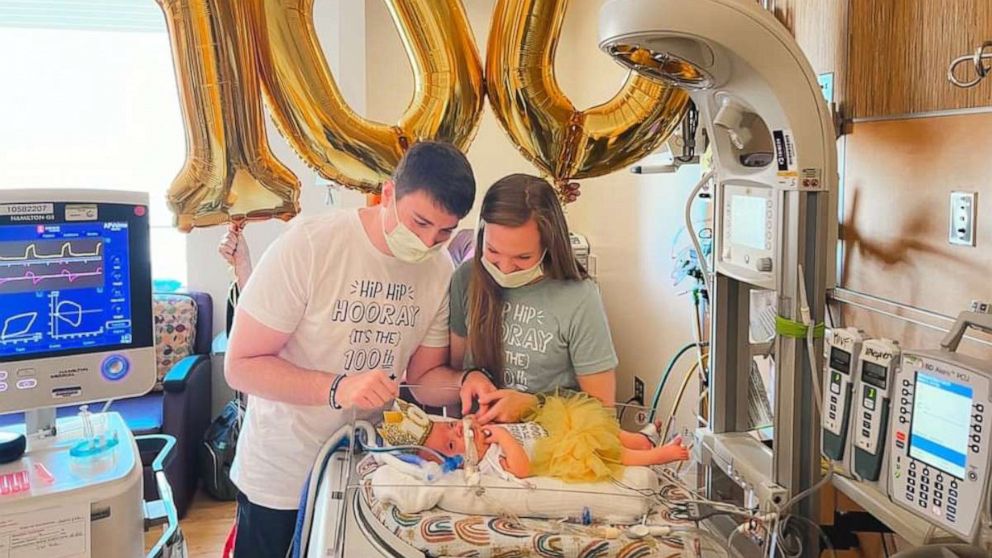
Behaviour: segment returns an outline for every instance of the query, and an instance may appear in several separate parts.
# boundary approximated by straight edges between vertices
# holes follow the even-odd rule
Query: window
[[[92,188],[148,191],[150,197],[153,273],[156,279],[186,280],[186,237],[172,227],[172,216],[165,203],[165,193],[185,159],[185,140],[169,41],[163,14],[153,0],[32,0],[0,3],[0,52],[7,53],[0,57],[0,109],[0,189],[49,188]]]

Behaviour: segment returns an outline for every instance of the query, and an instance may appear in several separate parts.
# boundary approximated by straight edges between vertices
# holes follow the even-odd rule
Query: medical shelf
[[[882,493],[872,486],[856,480],[839,475],[835,475],[832,482],[835,488],[847,496],[865,510],[887,526],[895,533],[914,546],[936,543],[960,542],[957,538],[943,530],[893,504],[886,495]]]

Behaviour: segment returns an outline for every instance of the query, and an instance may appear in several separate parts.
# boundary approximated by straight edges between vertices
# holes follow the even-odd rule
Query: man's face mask
[[[420,263],[442,248],[443,243],[439,243],[432,247],[429,247],[399,219],[397,208],[398,200],[394,198],[393,205],[393,211],[397,224],[392,232],[386,233],[384,219],[381,219],[383,232],[387,245],[394,256],[402,261],[410,263]]]

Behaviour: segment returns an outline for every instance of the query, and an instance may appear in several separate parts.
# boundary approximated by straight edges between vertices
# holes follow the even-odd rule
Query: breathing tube
[[[466,417],[462,419],[465,453],[465,457],[463,461],[466,476],[473,475],[478,471],[479,457],[477,453],[475,441],[475,432],[472,426],[472,419]]]
[[[431,462],[413,453],[402,453],[413,451],[419,452],[422,451],[430,454],[437,458],[442,473],[449,473],[462,467],[464,460],[462,456],[446,456],[438,451],[428,447],[419,445],[404,445],[384,447],[371,446],[366,444],[362,444],[362,450],[370,453],[379,454],[387,454],[405,463],[420,467],[424,467],[433,462]]]

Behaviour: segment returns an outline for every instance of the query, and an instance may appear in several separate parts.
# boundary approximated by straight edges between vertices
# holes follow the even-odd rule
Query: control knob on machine
[[[101,364],[101,373],[104,378],[111,381],[117,381],[125,377],[128,373],[130,369],[130,361],[124,356],[114,354],[105,358]]]

